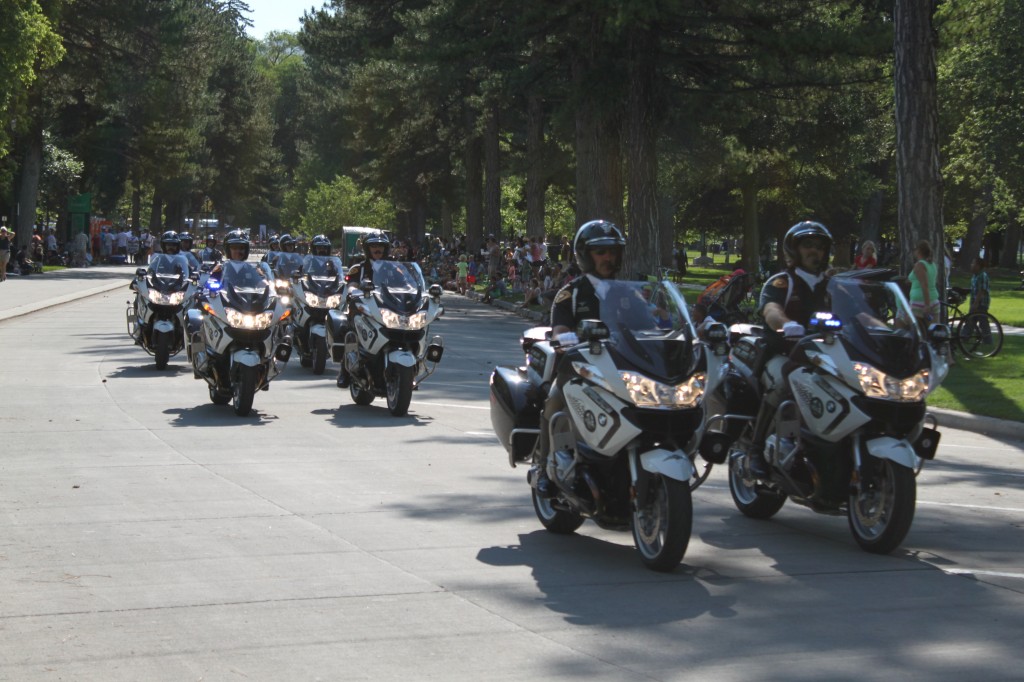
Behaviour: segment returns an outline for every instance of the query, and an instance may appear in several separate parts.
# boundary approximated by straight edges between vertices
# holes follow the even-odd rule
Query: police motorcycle
[[[440,285],[427,286],[422,272],[416,263],[380,260],[371,262],[373,281],[349,282],[347,292],[349,314],[331,309],[328,318],[328,340],[335,360],[343,363],[348,374],[350,395],[357,405],[368,405],[377,397],[385,397],[390,414],[401,417],[407,413],[413,392],[427,376],[433,373],[443,354],[443,339],[438,334],[428,338],[430,325],[443,314]]]
[[[293,276],[291,286],[293,341],[303,367],[312,367],[313,374],[320,375],[324,373],[329,353],[327,338],[327,318],[329,312],[339,309],[342,304],[346,285],[344,267],[339,257],[310,255],[303,258],[301,272]]]
[[[287,333],[287,323],[292,311],[276,292],[271,273],[266,265],[225,259],[219,273],[214,273],[207,282],[207,290],[199,295],[199,308],[188,312],[188,356],[193,366],[195,378],[207,381],[211,401],[218,405],[231,402],[237,415],[244,416],[250,412],[256,391],[269,389],[269,382],[282,371],[290,356],[291,343]]]
[[[600,320],[584,320],[576,331],[551,340],[549,328],[535,328],[524,333],[525,367],[497,366],[490,377],[490,413],[493,429],[508,453],[509,464],[533,463],[529,475],[534,509],[542,525],[552,533],[571,534],[588,518],[604,529],[630,531],[644,565],[655,571],[671,571],[679,564],[689,544],[693,516],[691,492],[705,480],[695,464],[704,423],[704,397],[718,385],[726,352],[726,327],[718,323],[708,329],[708,342],[699,341],[681,292],[668,280],[655,284],[607,279],[597,292],[600,303]],[[538,439],[542,428],[549,432],[546,474],[558,489],[554,497],[541,495],[537,489]],[[561,391],[567,407],[550,415],[541,410],[551,391]]]
[[[948,375],[949,331],[943,324],[921,331],[899,286],[880,271],[855,271],[834,276],[827,285],[832,312],[816,314],[806,335],[797,341],[788,356],[784,353],[766,360],[770,332],[750,325],[734,327],[726,378],[710,412],[702,452],[712,462],[728,461],[728,482],[735,505],[748,518],[767,519],[777,513],[788,499],[822,514],[845,515],[854,540],[865,551],[886,555],[900,545],[911,527],[916,505],[916,477],[926,460],[934,459],[940,438],[935,417],[927,413],[926,398]],[[767,463],[768,474],[759,476],[751,470],[749,453],[757,446]]]
[[[138,268],[130,287],[135,293],[135,300],[129,303],[126,314],[128,332],[135,342],[154,358],[157,370],[166,369],[170,357],[181,351],[184,346],[184,312],[191,303],[196,292],[195,276],[184,254],[157,253],[152,256],[147,268]]]

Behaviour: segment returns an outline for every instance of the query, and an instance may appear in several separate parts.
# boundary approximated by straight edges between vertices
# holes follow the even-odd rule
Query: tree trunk
[[[483,185],[482,162],[482,142],[479,135],[475,131],[475,122],[472,111],[467,110],[465,117],[465,123],[467,136],[464,151],[464,163],[466,175],[466,226],[467,248],[472,256],[477,254],[483,245]]]
[[[453,227],[453,218],[451,206],[447,199],[443,199],[441,205],[441,235],[442,240],[446,241],[452,238],[454,234]]]
[[[880,189],[871,193],[864,207],[864,213],[861,221],[859,233],[859,238],[861,242],[868,241],[874,242],[877,248],[881,232],[881,217],[885,196],[885,192]]]
[[[1018,265],[1018,256],[1022,234],[1022,230],[1021,223],[1016,220],[1012,220],[1007,227],[1000,259],[999,266],[1003,268],[1013,269],[1017,269]]]
[[[19,183],[18,202],[18,211],[15,224],[17,247],[29,247],[36,219],[37,198],[43,158],[43,137],[41,128],[30,132],[26,137],[24,152]]]
[[[141,234],[141,190],[138,181],[134,177],[132,183],[131,206],[131,228],[136,232]]]
[[[576,173],[576,227],[591,220],[604,219],[624,227],[622,163],[620,147],[621,123],[620,109],[615,104],[616,98],[599,93],[593,86],[613,77],[605,71],[607,65],[598,63],[598,53],[606,48],[610,52],[612,47],[601,39],[601,25],[598,17],[583,18],[581,24],[588,37],[583,42],[584,50],[573,55],[572,74],[574,89],[581,99],[576,109],[575,149]]]
[[[629,82],[627,124],[628,216],[629,238],[626,251],[625,276],[633,278],[656,274],[660,260],[660,227],[657,182],[658,172],[656,142],[658,125],[655,98],[655,85],[657,38],[652,30],[645,28],[633,28],[628,38],[630,75]]]
[[[990,184],[984,188],[982,194],[975,203],[972,218],[969,224],[967,233],[963,239],[961,249],[957,259],[957,268],[969,272],[972,259],[979,256],[984,237],[985,230],[992,205],[992,195],[993,189]]]
[[[934,3],[920,0],[896,0],[894,17],[895,35],[895,80],[898,222],[902,251],[901,258],[902,272],[908,275],[914,263],[913,248],[918,240],[928,240],[938,255],[943,245],[942,188],[939,159],[935,48],[932,18]],[[944,271],[943,258],[935,258],[938,268],[937,281],[943,281]]]
[[[162,233],[162,213],[163,203],[159,192],[155,191],[151,204],[149,222],[149,232],[159,241],[160,234]]]
[[[743,203],[743,238],[742,255],[744,267],[748,272],[757,273],[759,269],[761,247],[760,240],[760,226],[758,218],[758,189],[756,179],[753,174],[746,174],[742,180],[741,191]]]
[[[542,237],[545,232],[545,194],[547,187],[546,160],[544,154],[544,126],[545,120],[543,100],[539,95],[531,94],[528,98],[526,181],[526,232],[528,236]]]
[[[489,234],[493,234],[498,241],[502,241],[501,200],[501,180],[499,112],[496,105],[492,105],[486,115],[484,137],[484,164],[485,168],[484,189],[484,229]],[[510,234],[510,240],[514,235]]]

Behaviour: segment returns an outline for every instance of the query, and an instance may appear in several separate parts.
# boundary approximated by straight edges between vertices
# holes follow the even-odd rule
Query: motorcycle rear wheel
[[[411,400],[414,375],[414,368],[395,364],[391,364],[385,371],[387,407],[393,416],[406,416]]]
[[[374,395],[368,390],[363,389],[356,385],[354,379],[350,384],[350,395],[354,403],[361,406],[366,406],[372,403],[374,399]]]
[[[728,463],[729,471],[729,488],[736,507],[747,517],[757,519],[768,519],[775,515],[783,506],[787,498],[785,494],[780,492],[769,490],[757,481],[744,478],[743,463],[739,457],[730,456]]]
[[[570,510],[555,507],[556,500],[539,496],[536,490],[531,488],[533,505],[537,516],[547,531],[557,534],[572,534],[581,526],[585,519],[580,515]]]
[[[652,475],[649,498],[643,506],[641,500],[637,500],[637,507],[633,512],[631,526],[635,545],[648,569],[662,572],[672,571],[681,561],[687,549],[692,530],[693,512],[691,491],[688,483],[660,475]]]
[[[239,368],[237,381],[233,388],[232,405],[237,416],[247,416],[251,410],[256,389],[258,374],[258,369],[255,367],[243,366]]]
[[[171,339],[170,333],[162,332],[154,332],[155,337],[154,342],[154,354],[156,369],[163,370],[167,367],[170,355]]]
[[[209,395],[212,403],[219,405],[225,405],[232,401],[232,396],[220,393],[213,387],[209,385]]]
[[[314,375],[322,375],[325,370],[328,350],[325,337],[318,336],[312,339],[311,348],[311,359],[312,371]]]
[[[850,495],[848,505],[848,520],[850,529],[858,545],[867,552],[878,554],[888,554],[899,546],[909,531],[914,517],[916,502],[916,483],[913,471],[887,460],[875,460],[873,474],[865,477],[861,484],[861,493]]]

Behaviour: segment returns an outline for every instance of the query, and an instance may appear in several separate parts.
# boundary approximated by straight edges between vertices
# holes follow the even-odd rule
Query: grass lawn
[[[941,387],[928,398],[929,406],[951,409],[981,415],[1024,422],[1024,336],[1005,336],[1002,349],[996,357],[966,361],[959,357]]]

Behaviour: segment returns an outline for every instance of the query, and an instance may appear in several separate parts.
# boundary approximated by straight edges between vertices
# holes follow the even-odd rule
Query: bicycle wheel
[[[992,314],[983,312],[968,313],[957,325],[955,333],[958,345],[966,356],[978,358],[993,357],[1000,351],[1003,343],[1003,331],[1000,323]]]

